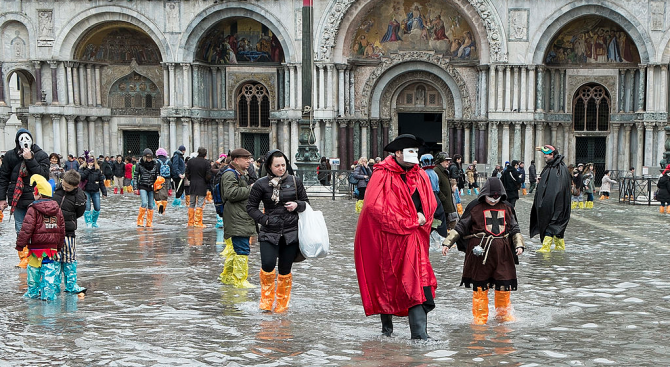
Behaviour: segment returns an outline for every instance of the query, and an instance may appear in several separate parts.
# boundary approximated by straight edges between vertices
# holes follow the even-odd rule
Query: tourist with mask
[[[530,215],[530,238],[539,235],[543,246],[537,251],[549,253],[553,242],[556,250],[565,250],[564,233],[570,219],[571,207],[571,176],[563,160],[564,158],[554,146],[545,145],[535,149],[544,153],[545,166],[540,174]]]
[[[362,301],[366,316],[381,314],[382,334],[391,337],[393,330],[393,316],[408,316],[412,339],[427,339],[427,315],[435,306],[434,299],[437,282],[429,258],[430,234],[433,217],[437,204],[428,175],[419,167],[418,153],[421,143],[412,135],[403,133],[385,147],[384,151],[394,153],[375,166],[375,172],[368,183],[362,211],[359,218],[354,245],[355,264]]]
[[[514,321],[510,298],[510,293],[517,290],[517,281],[515,265],[519,263],[517,258],[524,252],[524,244],[514,208],[506,200],[506,193],[501,180],[492,176],[485,183],[477,200],[471,202],[466,208],[454,231],[450,232],[443,244],[443,256],[458,240],[458,249],[466,253],[464,263],[461,284],[468,288],[473,287],[472,310],[475,324],[487,324],[489,312],[488,289],[494,288],[496,318],[503,322]]]
[[[86,210],[84,214],[85,221],[87,228],[98,228],[99,226],[97,222],[100,214],[100,192],[106,199],[107,193],[105,183],[105,177],[94,157],[90,155],[88,151],[84,151],[84,156],[86,161],[86,165],[80,167],[79,173],[81,177],[81,182],[83,182],[83,190],[87,198],[86,205]]]
[[[154,211],[154,184],[159,174],[159,165],[155,162],[152,150],[147,148],[143,151],[143,155],[135,166],[133,178],[135,185],[134,189],[139,191],[141,202],[137,219],[137,227],[145,227],[145,223],[144,219],[146,214],[146,227],[152,227]]]
[[[274,304],[274,312],[279,313],[287,310],[291,293],[293,276],[291,271],[293,262],[300,253],[298,238],[298,213],[304,211],[309,200],[304,186],[301,180],[293,175],[288,158],[280,150],[274,150],[267,153],[264,163],[267,176],[261,178],[255,182],[251,190],[246,209],[248,214],[260,225],[259,240],[260,244],[261,266],[260,276],[261,290],[260,309],[272,312]],[[259,208],[262,201],[264,212]]]

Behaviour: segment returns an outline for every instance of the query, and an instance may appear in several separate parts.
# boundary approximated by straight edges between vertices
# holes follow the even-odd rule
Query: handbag
[[[306,208],[303,212],[299,213],[298,230],[299,245],[300,251],[305,258],[321,258],[327,256],[329,249],[329,236],[325,220],[321,211],[314,211],[308,203],[306,203]]]

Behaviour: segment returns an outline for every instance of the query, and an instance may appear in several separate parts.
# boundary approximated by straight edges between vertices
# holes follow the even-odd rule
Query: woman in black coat
[[[261,227],[259,235],[262,268],[260,273],[261,291],[260,309],[268,311],[272,311],[275,298],[275,288],[277,303],[274,311],[278,313],[284,312],[288,306],[292,284],[292,276],[291,272],[292,264],[299,254],[298,231],[298,213],[304,211],[309,201],[301,179],[294,177],[287,158],[280,150],[272,150],[266,156],[264,168],[268,174],[257,181],[253,186],[247,204],[247,212]],[[276,288],[275,286],[275,267],[278,261],[278,274]],[[265,213],[259,209],[260,202],[264,203]]]
[[[660,212],[663,213],[665,208],[665,213],[670,214],[670,170],[666,169],[666,173],[662,175],[657,184],[659,191],[657,196],[657,200],[661,203]]]
[[[519,199],[519,193],[518,191],[522,182],[518,170],[519,162],[515,160],[505,169],[501,178],[507,197],[507,201],[514,209],[516,201]]]
[[[188,193],[190,197],[188,213],[188,226],[205,227],[202,222],[203,214],[203,210],[207,193],[210,187],[210,182],[212,178],[212,171],[211,162],[205,158],[207,155],[207,149],[200,147],[197,152],[197,157],[188,160],[185,171],[185,178],[189,181],[190,185]]]
[[[84,214],[85,221],[88,228],[99,228],[97,222],[100,212],[100,192],[106,199],[107,195],[106,188],[104,184],[105,178],[97,162],[94,157],[90,156],[86,152],[86,160],[87,164],[80,167],[79,173],[81,177],[81,185],[85,194],[87,199],[86,204],[86,210]],[[91,210],[91,202],[93,205],[93,210]]]

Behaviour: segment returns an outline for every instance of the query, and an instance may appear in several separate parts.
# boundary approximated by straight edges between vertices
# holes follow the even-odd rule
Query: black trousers
[[[183,179],[181,178],[174,178],[173,181],[174,188],[178,188],[176,193],[175,194],[175,198],[181,198],[181,197],[184,192],[185,187],[184,186],[182,182]],[[181,183],[181,187],[179,186],[180,184]]]
[[[358,190],[359,191],[358,200],[364,200],[365,193],[366,189],[366,187],[359,187]]]
[[[280,275],[286,275],[291,273],[292,265],[299,251],[299,244],[295,243],[287,245],[283,236],[282,236],[278,244],[274,244],[266,241],[261,241],[260,244],[261,262],[262,270],[266,272],[272,272],[277,264],[278,260],[278,270]]]

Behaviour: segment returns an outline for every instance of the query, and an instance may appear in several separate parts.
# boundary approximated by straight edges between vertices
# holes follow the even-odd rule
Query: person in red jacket
[[[65,224],[63,215],[57,202],[51,199],[52,193],[52,188],[45,178],[36,174],[30,177],[30,184],[35,185],[34,192],[35,201],[28,206],[24,221],[16,241],[16,247],[19,251],[25,247],[29,250],[28,254],[27,281],[28,289],[24,296],[30,298],[40,298],[46,301],[54,300],[58,292],[58,286],[55,279],[60,279],[60,264],[57,252],[63,248],[65,236]]]
[[[369,181],[355,236],[354,251],[356,269],[361,296],[366,316],[381,314],[382,333],[390,337],[393,331],[392,316],[408,316],[412,339],[427,339],[427,313],[435,308],[434,299],[437,282],[429,259],[430,231],[437,204],[428,175],[418,165],[418,151],[421,144],[412,134],[402,134],[383,149],[394,154],[374,166],[374,172]]]

